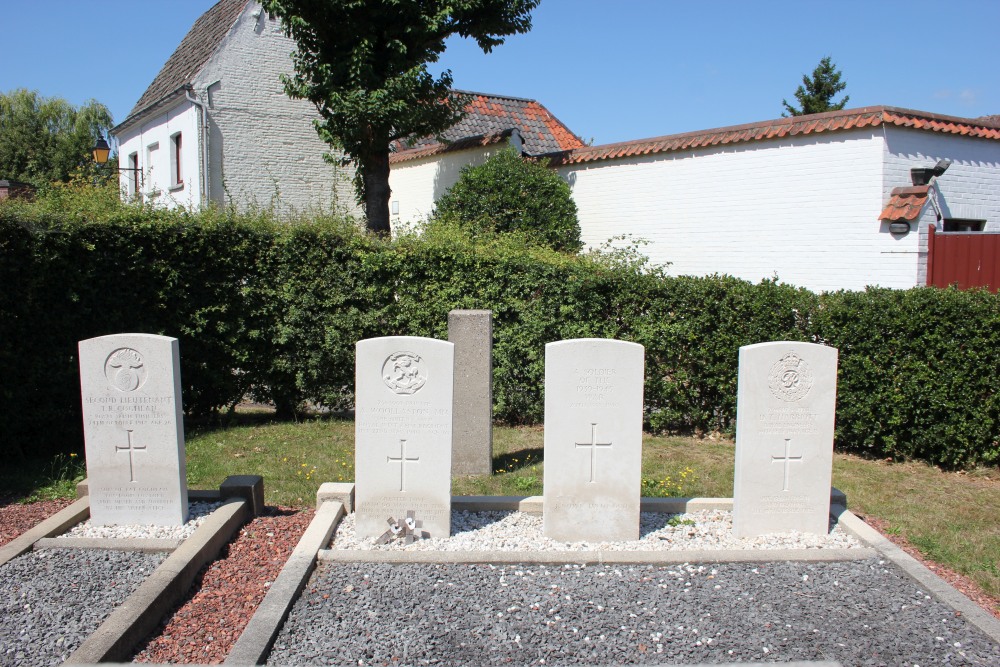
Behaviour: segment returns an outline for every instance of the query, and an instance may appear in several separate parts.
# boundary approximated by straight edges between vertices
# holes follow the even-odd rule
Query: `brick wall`
[[[860,289],[869,283],[902,288],[916,284],[916,234],[897,239],[884,230],[877,219],[883,205],[882,131],[858,130],[599,162],[560,168],[560,172],[570,183],[579,209],[584,242],[593,247],[623,233],[650,240],[644,250],[655,263],[669,263],[668,272],[674,275],[729,274],[755,282],[775,276],[782,281],[816,290]]]
[[[471,149],[408,161],[392,165],[390,176],[390,187],[392,191],[390,199],[390,212],[394,201],[398,206],[398,213],[391,215],[391,223],[394,230],[405,228],[427,219],[433,211],[435,203],[442,195],[456,183],[464,167],[483,164],[501,146],[492,146],[487,148],[478,147]]]
[[[243,208],[252,205],[275,206],[282,212],[324,210],[343,210],[358,213],[353,187],[353,167],[333,167],[322,158],[330,147],[317,136],[312,121],[319,117],[312,104],[303,100],[292,100],[285,94],[279,76],[293,71],[290,54],[295,48],[294,42],[282,33],[278,19],[270,19],[257,3],[250,3],[215,54],[195,77],[194,85],[199,98],[206,103],[211,102],[209,147],[212,178],[209,195],[213,201],[227,204],[233,202]]]

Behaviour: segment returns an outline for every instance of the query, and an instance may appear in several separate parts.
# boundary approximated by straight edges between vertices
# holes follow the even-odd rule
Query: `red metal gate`
[[[927,272],[927,285],[944,288],[955,283],[960,290],[975,287],[986,287],[993,292],[997,292],[1000,287],[1000,233],[968,232],[937,232],[933,226],[929,227]]]

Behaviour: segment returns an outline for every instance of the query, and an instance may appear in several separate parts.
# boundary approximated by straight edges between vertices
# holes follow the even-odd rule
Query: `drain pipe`
[[[193,87],[189,85],[185,87],[186,100],[197,106],[200,112],[201,121],[199,124],[199,132],[201,140],[199,143],[201,155],[202,170],[200,203],[202,208],[209,200],[209,193],[208,189],[210,180],[208,171],[209,161],[209,130],[206,105],[192,94]]]

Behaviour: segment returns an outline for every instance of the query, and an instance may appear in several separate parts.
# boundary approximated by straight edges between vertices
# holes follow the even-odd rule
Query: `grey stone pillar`
[[[448,317],[449,341],[454,344],[455,361],[453,427],[452,473],[456,475],[492,474],[492,310],[451,310]]]

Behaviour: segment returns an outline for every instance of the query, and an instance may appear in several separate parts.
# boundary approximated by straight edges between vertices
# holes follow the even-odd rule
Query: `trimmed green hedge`
[[[190,414],[205,414],[249,396],[274,402],[285,412],[309,402],[337,408],[352,405],[355,341],[372,336],[417,335],[447,338],[447,311],[458,307],[494,310],[495,415],[506,423],[539,423],[543,417],[544,344],[573,337],[613,337],[638,342],[646,346],[646,426],[655,432],[733,432],[739,346],[769,340],[819,341],[840,348],[837,439],[839,449],[895,459],[918,458],[950,468],[1000,462],[1000,405],[996,375],[1000,364],[1000,297],[985,292],[926,289],[841,292],[820,295],[768,281],[756,285],[729,277],[669,278],[626,253],[571,256],[500,237],[470,240],[456,229],[437,225],[421,236],[385,241],[364,235],[349,223],[328,220],[288,227],[225,215],[126,211],[99,222],[82,222],[0,206],[0,396],[6,421],[2,452],[79,449],[81,438],[76,341],[115,332],[148,332],[179,337],[185,408]]]

